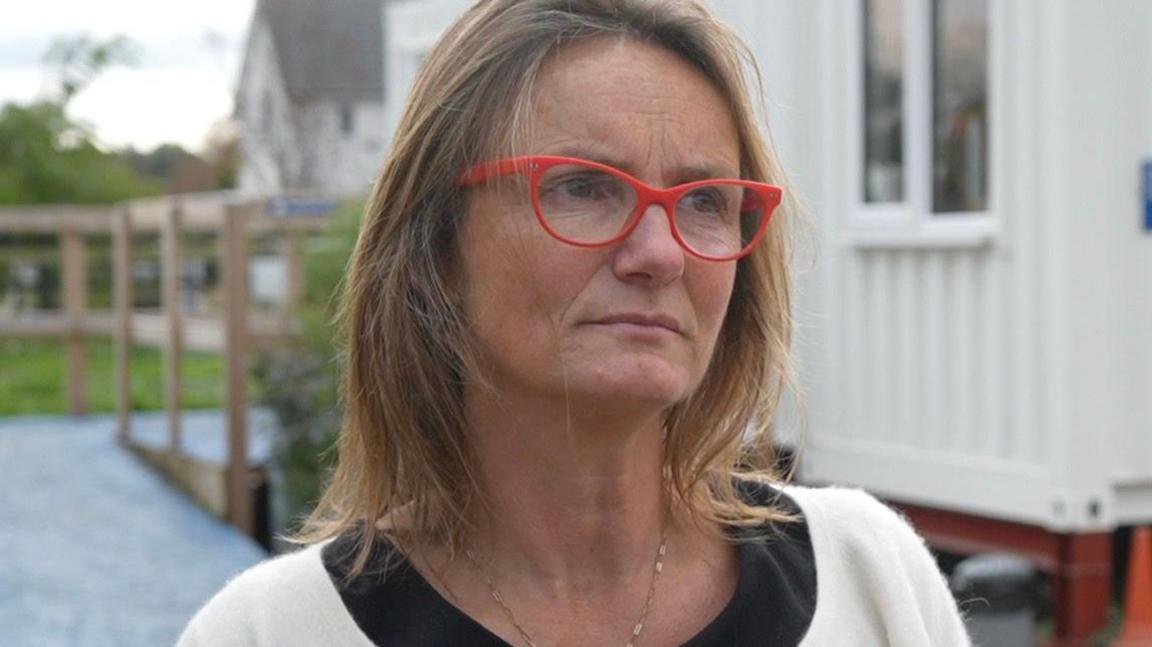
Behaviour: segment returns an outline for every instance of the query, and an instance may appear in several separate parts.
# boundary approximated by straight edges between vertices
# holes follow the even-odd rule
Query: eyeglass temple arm
[[[457,183],[461,185],[468,185],[482,182],[492,177],[517,173],[523,173],[531,168],[531,158],[526,157],[513,158],[477,164],[463,171],[457,179]]]

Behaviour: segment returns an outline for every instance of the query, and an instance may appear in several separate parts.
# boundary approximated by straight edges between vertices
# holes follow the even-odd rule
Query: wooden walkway
[[[297,335],[305,285],[303,255],[305,238],[324,230],[335,201],[311,196],[252,196],[223,191],[132,200],[113,205],[21,205],[0,208],[0,235],[56,237],[59,241],[60,307],[50,312],[30,312],[25,308],[0,319],[0,337],[44,337],[62,339],[65,349],[65,390],[69,413],[82,416],[89,411],[87,341],[91,336],[111,334],[115,339],[115,369],[113,379],[118,434],[126,445],[130,440],[131,348],[139,343],[163,348],[163,388],[170,440],[160,452],[146,453],[150,462],[175,479],[212,510],[249,535],[258,536],[260,521],[255,517],[262,475],[247,461],[249,436],[244,423],[249,404],[247,389],[251,352],[262,344],[276,344]],[[210,466],[179,450],[187,444],[181,436],[181,357],[186,348],[222,352],[228,452],[224,460]],[[253,248],[266,253],[273,242],[284,262],[284,293],[267,312],[249,286]],[[103,251],[105,235],[111,239],[111,266],[106,276],[112,287],[110,310],[92,310],[89,249]],[[148,313],[135,308],[136,269],[151,267],[149,247],[158,254],[161,310]],[[208,313],[185,312],[185,256],[203,261],[204,273],[197,280],[216,304]],[[11,276],[38,276],[43,269],[43,258],[13,256]],[[217,279],[209,289],[206,258],[214,255]],[[22,278],[16,292],[23,294],[35,284]]]
[[[206,512],[115,440],[115,416],[86,417],[32,416],[0,419],[0,645],[7,647],[123,647],[172,645],[188,619],[228,578],[266,556],[256,543]],[[189,452],[207,459],[221,459],[225,450],[224,413],[217,410],[184,413],[184,442]],[[165,413],[134,414],[132,435],[140,442],[165,442]],[[266,412],[250,412],[250,457],[259,460],[267,456],[270,418]]]

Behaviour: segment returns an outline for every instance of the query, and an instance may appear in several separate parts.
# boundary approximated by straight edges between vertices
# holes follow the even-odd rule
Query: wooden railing
[[[224,192],[135,200],[112,206],[45,206],[0,208],[0,234],[59,234],[60,242],[62,308],[56,312],[39,312],[0,319],[0,337],[43,337],[63,339],[66,350],[66,392],[69,412],[80,416],[88,411],[87,339],[95,335],[112,335],[115,340],[115,393],[118,440],[164,470],[204,505],[250,535],[253,531],[253,470],[248,461],[247,380],[250,353],[255,346],[277,342],[297,333],[299,307],[303,295],[302,240],[308,233],[323,227],[328,220],[315,213],[327,201],[310,201],[302,214],[283,209],[284,199],[246,199]],[[180,362],[185,348],[222,352],[227,434],[227,455],[223,466],[208,463],[185,452],[182,447]],[[168,430],[167,447],[161,450],[132,441],[129,350],[134,343],[161,347],[164,370],[164,399]],[[182,311],[180,293],[181,234],[189,232],[215,233],[220,270],[220,306],[213,316],[190,316]],[[286,299],[277,313],[263,314],[250,311],[248,277],[250,236],[257,232],[276,236],[287,271]],[[161,309],[152,313],[133,309],[132,236],[140,232],[159,232],[161,251]],[[112,240],[112,280],[114,303],[111,311],[88,311],[86,239],[92,235],[110,235]]]

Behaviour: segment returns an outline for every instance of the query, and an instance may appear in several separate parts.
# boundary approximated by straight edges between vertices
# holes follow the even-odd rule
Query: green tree
[[[104,152],[95,145],[90,130],[85,126],[70,119],[65,113],[63,104],[50,101],[42,101],[28,105],[6,104],[0,112],[0,204],[57,203],[109,203],[133,197],[162,193],[160,183],[140,177],[121,156]]]
[[[59,79],[59,102],[65,105],[77,94],[91,83],[95,78],[109,67],[119,64],[132,65],[137,62],[138,57],[135,44],[123,36],[116,36],[98,42],[84,33],[74,36],[56,38],[45,55],[43,60],[53,68]]]
[[[46,62],[56,67],[61,86],[57,97],[23,105],[8,103],[0,111],[0,204],[57,203],[107,203],[144,195],[154,195],[162,192],[161,183],[140,176],[121,156],[103,151],[96,145],[94,135],[88,126],[69,117],[66,110],[68,101],[109,65],[131,61],[131,44],[121,36],[103,41],[94,41],[85,36],[56,40],[45,57]]]

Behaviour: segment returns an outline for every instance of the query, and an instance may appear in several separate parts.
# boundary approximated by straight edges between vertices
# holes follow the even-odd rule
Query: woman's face
[[[462,225],[460,239],[466,306],[476,341],[496,387],[505,394],[609,407],[638,405],[663,409],[687,398],[698,384],[707,369],[731,294],[737,264],[702,261],[686,253],[674,239],[662,207],[651,205],[629,237],[611,246],[591,249],[571,246],[552,238],[537,222],[523,176],[510,176],[471,187],[468,213]],[[740,177],[740,155],[736,129],[723,97],[699,70],[666,49],[627,39],[595,39],[566,46],[545,62],[533,94],[536,111],[524,154],[572,156],[610,164],[661,188],[708,177]]]

